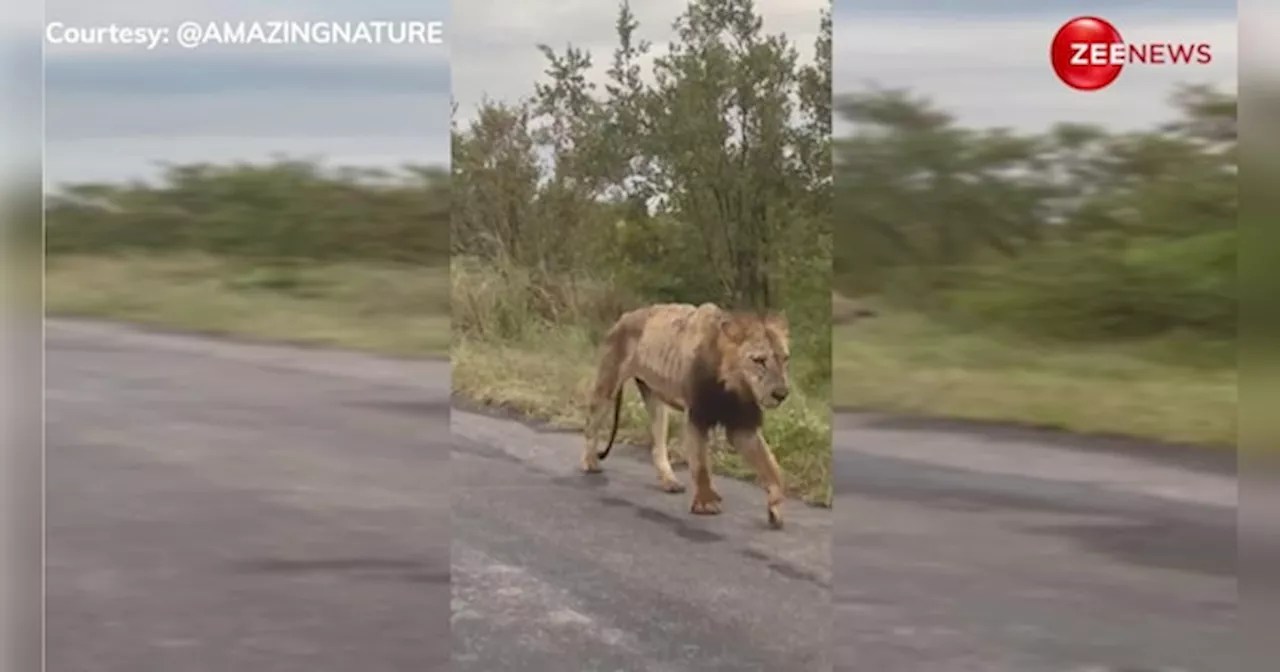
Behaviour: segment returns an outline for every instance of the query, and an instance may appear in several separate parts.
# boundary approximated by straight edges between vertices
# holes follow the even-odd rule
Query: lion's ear
[[[735,343],[740,343],[745,340],[746,334],[742,325],[736,317],[732,315],[723,315],[720,320],[719,325],[720,331],[731,341]]]
[[[780,311],[769,314],[765,319],[765,323],[767,327],[783,334],[789,334],[789,322],[785,312]]]

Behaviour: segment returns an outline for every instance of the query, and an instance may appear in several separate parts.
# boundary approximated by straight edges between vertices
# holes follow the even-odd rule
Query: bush
[[[956,286],[945,294],[946,310],[967,321],[1002,324],[1024,332],[1061,339],[1097,340],[1144,338],[1183,331],[1221,338],[1234,336],[1237,314],[1234,280],[1235,232],[1210,234],[1184,239],[1113,245],[1109,241],[1048,245],[1008,262],[963,269],[952,274]]]
[[[51,255],[143,252],[168,255],[192,252],[275,263],[283,260],[388,262],[443,265],[449,253],[450,200],[448,174],[438,169],[412,169],[403,174],[367,175],[348,170],[329,171],[311,162],[280,161],[273,164],[220,166],[188,165],[171,167],[157,184],[110,185],[80,184],[51,195],[46,211],[46,251]]]
[[[557,276],[506,263],[487,263],[471,257],[456,257],[451,264],[451,317],[455,334],[488,341],[521,340],[553,328],[574,326],[586,329],[590,335],[602,335],[622,313],[642,304],[636,297],[607,283],[587,277]]]

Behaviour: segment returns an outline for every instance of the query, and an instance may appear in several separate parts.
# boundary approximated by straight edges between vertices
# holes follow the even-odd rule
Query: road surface
[[[882,672],[1174,672],[1223,672],[1272,666],[1242,667],[1237,633],[1236,528],[1237,487],[1232,461],[1181,450],[1062,437],[1039,432],[902,421],[845,414],[838,417],[834,431],[836,486],[835,533],[836,669]]]
[[[451,420],[456,443],[453,464],[453,511],[454,669],[460,672],[526,672],[607,671],[699,672],[757,670],[830,671],[830,595],[831,511],[792,503],[784,506],[786,530],[768,528],[762,490],[741,482],[717,479],[726,511],[715,517],[689,515],[689,495],[660,492],[652,465],[634,447],[615,448],[599,476],[579,474],[580,435],[548,432],[507,420],[455,409]]]
[[[447,366],[313,350],[252,346],[79,323],[53,323],[49,330],[48,478],[49,488],[49,668],[58,671],[332,670],[589,671],[839,670],[961,672],[1230,671],[1235,612],[1235,479],[1224,470],[1068,445],[1033,434],[906,426],[859,416],[840,416],[835,433],[838,500],[834,512],[790,503],[785,531],[765,527],[761,492],[744,483],[719,481],[727,511],[716,517],[689,516],[686,496],[661,493],[640,450],[622,446],[594,478],[577,473],[579,437],[456,407],[447,418]]]
[[[448,366],[446,362],[400,363],[317,351],[249,346],[183,337],[142,334],[125,328],[50,321],[47,331],[47,669],[51,672],[264,672],[443,671],[449,669]]]

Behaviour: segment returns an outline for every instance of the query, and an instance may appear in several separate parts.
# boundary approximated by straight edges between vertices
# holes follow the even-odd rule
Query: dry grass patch
[[[168,256],[82,256],[49,258],[46,269],[46,308],[48,315],[103,318],[178,330],[355,349],[403,356],[448,354],[450,340],[447,269],[347,264],[330,264],[262,266],[201,255]]]
[[[959,332],[914,315],[884,314],[877,318],[837,328],[833,348],[833,403],[838,407],[854,407],[909,414],[1007,422],[1056,428],[1079,433],[1123,435],[1172,442],[1221,446],[1236,446],[1238,374],[1230,359],[1230,345],[1198,343],[1175,339],[1123,345],[1072,346],[1031,342],[1014,337]]]

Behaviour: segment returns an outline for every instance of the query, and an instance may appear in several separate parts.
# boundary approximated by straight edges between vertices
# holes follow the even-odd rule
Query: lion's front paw
[[[603,472],[599,461],[593,457],[591,458],[583,458],[581,465],[581,469],[584,473],[591,474]]]
[[[721,497],[714,489],[699,489],[695,491],[690,511],[695,514],[702,515],[715,515],[721,512],[720,502],[723,501]]]
[[[767,514],[769,525],[775,529],[780,529],[784,526],[780,511],[780,507],[784,499],[780,488],[770,488],[767,501]]]

